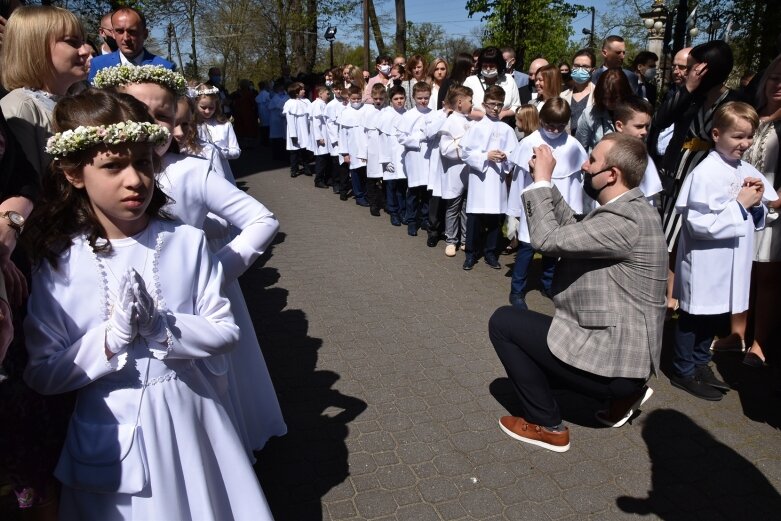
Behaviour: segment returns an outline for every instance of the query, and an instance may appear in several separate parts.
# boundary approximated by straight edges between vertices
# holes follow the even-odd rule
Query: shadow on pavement
[[[766,478],[754,465],[732,449],[716,440],[713,436],[682,413],[667,408],[650,412],[645,419],[642,435],[648,447],[649,456],[652,463],[652,488],[645,499],[625,496],[617,498],[616,504],[624,512],[642,515],[654,514],[664,520],[715,519],[749,519],[754,520],[777,519],[781,508],[781,497]]]
[[[280,280],[280,273],[274,268],[257,265],[241,278],[241,283],[288,428],[288,434],[280,438],[272,438],[257,456],[256,471],[274,516],[279,521],[288,520],[305,521],[323,519],[322,497],[333,487],[344,481],[349,475],[346,441],[349,423],[366,409],[366,403],[354,397],[344,395],[332,388],[339,376],[336,372],[317,370],[318,352],[323,340],[308,336],[308,321],[305,313],[297,309],[287,309],[288,290],[275,286]],[[285,234],[278,234],[275,244],[284,241]],[[267,259],[268,251],[260,261],[260,265]]]
[[[276,160],[272,158],[271,148],[264,146],[258,146],[248,149],[242,149],[242,154],[238,159],[230,161],[230,166],[235,178],[239,179],[246,176],[254,174],[287,167],[289,165],[286,151],[284,159]]]

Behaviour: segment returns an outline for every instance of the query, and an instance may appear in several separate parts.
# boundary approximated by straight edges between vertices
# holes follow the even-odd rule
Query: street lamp
[[[334,67],[333,45],[336,35],[337,31],[337,27],[329,26],[326,30],[324,35],[325,39],[329,42],[330,50],[330,68],[333,69]]]

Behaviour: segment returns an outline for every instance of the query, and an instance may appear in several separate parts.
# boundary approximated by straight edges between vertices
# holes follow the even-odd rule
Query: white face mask
[[[325,86],[330,87],[333,85],[333,81],[329,80],[328,80],[326,81],[325,82]]]
[[[540,127],[540,132],[549,139],[551,140],[555,140],[559,138],[563,133],[564,132],[558,131],[553,131],[543,128],[545,127]]]
[[[363,102],[351,102],[350,105],[352,108],[357,110],[361,108],[363,106]]]
[[[378,70],[379,70],[380,73],[386,76],[389,75],[391,68],[391,66],[387,65],[381,65]]]
[[[498,70],[496,69],[488,69],[490,70],[483,69],[481,72],[482,76],[489,79],[496,78],[498,75]]]

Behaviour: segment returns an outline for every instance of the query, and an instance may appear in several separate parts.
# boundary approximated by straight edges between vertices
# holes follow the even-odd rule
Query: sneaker
[[[486,264],[488,264],[491,268],[496,269],[501,269],[501,265],[498,260],[494,257],[490,257],[486,256],[484,260]]]
[[[670,381],[673,386],[683,390],[699,398],[710,401],[720,401],[723,397],[723,393],[711,386],[701,381],[694,376],[684,377],[674,375],[670,377]]]
[[[461,251],[465,251],[466,249],[466,245],[461,243],[460,248]]]
[[[453,257],[456,255],[457,249],[456,245],[454,244],[448,244],[445,249],[445,255],[449,257]]]
[[[476,261],[473,257],[469,256],[467,256],[463,264],[463,269],[466,271],[472,270],[476,263]]]
[[[731,390],[730,386],[718,378],[708,364],[695,367],[695,377],[701,382],[719,390],[726,391]]]
[[[522,294],[510,294],[509,303],[514,307],[520,310],[528,310],[528,306]]]
[[[417,236],[417,226],[414,222],[408,224],[408,235],[411,236]]]
[[[552,431],[538,425],[530,423],[521,417],[505,416],[500,419],[500,428],[508,435],[516,440],[538,446],[556,452],[564,452],[568,451],[570,447],[569,438],[569,430],[566,426],[563,431]]]
[[[650,398],[654,391],[649,387],[645,386],[636,393],[628,397],[620,399],[614,399],[610,401],[609,409],[598,411],[595,416],[599,422],[609,427],[616,428],[623,426],[632,416],[637,408],[641,406]]]
[[[401,220],[398,215],[394,214],[390,214],[390,222],[392,226],[401,226]]]

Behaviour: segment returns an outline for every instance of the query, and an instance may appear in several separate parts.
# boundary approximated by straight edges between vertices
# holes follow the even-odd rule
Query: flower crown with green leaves
[[[82,126],[54,134],[48,141],[45,151],[56,159],[64,157],[75,152],[82,151],[100,144],[113,145],[127,142],[140,143],[147,142],[158,146],[163,144],[169,139],[170,133],[166,128],[153,123],[145,122],[127,121],[109,125],[93,126]]]
[[[155,83],[168,88],[175,92],[178,97],[185,94],[187,90],[186,82],[182,74],[168,69],[160,65],[144,65],[140,66],[126,65],[117,65],[117,66],[100,69],[96,74],[93,80],[93,85],[99,88],[118,87],[130,84],[147,83]]]

